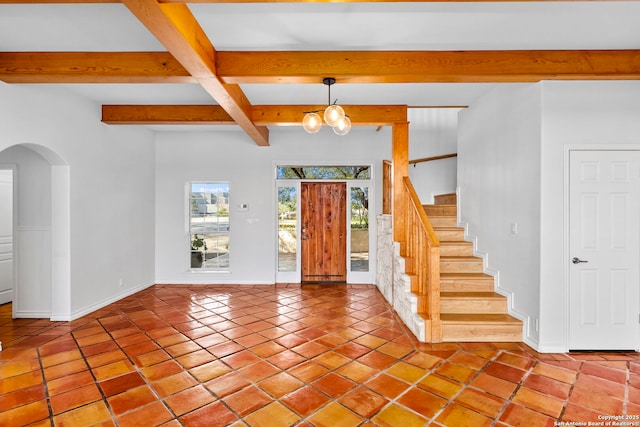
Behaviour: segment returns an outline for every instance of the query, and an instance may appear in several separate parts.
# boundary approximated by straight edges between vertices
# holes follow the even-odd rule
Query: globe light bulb
[[[342,119],[337,122],[335,126],[333,126],[333,131],[338,135],[343,136],[349,133],[351,129],[352,125],[350,120],[349,117],[345,116]]]
[[[326,109],[324,113],[324,119],[327,124],[333,127],[341,120],[346,116],[342,107],[336,104],[332,104],[334,105],[329,105]]]
[[[316,113],[312,112],[313,113],[307,113],[304,118],[302,123],[304,130],[308,133],[313,134],[318,132],[322,126],[322,120],[320,116]]]

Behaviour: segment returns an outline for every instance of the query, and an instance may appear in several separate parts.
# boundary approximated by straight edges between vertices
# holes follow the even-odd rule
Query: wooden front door
[[[346,282],[346,198],[346,183],[334,182],[327,183],[311,182],[302,182],[301,187],[301,258],[302,282]]]

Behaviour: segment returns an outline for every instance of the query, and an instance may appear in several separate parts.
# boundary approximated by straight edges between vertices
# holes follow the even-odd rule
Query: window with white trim
[[[225,182],[191,182],[189,186],[189,236],[191,257],[190,262],[190,268],[196,270],[229,271],[229,184]]]

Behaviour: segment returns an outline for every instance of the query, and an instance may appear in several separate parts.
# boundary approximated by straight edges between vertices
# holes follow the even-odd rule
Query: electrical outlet
[[[124,281],[121,277],[119,280],[119,287],[121,287],[121,289],[124,285]]]

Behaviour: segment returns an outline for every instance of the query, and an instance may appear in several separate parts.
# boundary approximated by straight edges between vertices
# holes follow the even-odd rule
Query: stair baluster
[[[418,296],[418,312],[425,320],[425,341],[434,343],[442,342],[442,324],[440,316],[440,243],[409,178],[404,176],[403,183],[405,205],[404,212],[406,218],[404,234],[405,240],[401,247],[401,254],[405,259],[406,273],[411,276],[411,291]]]

